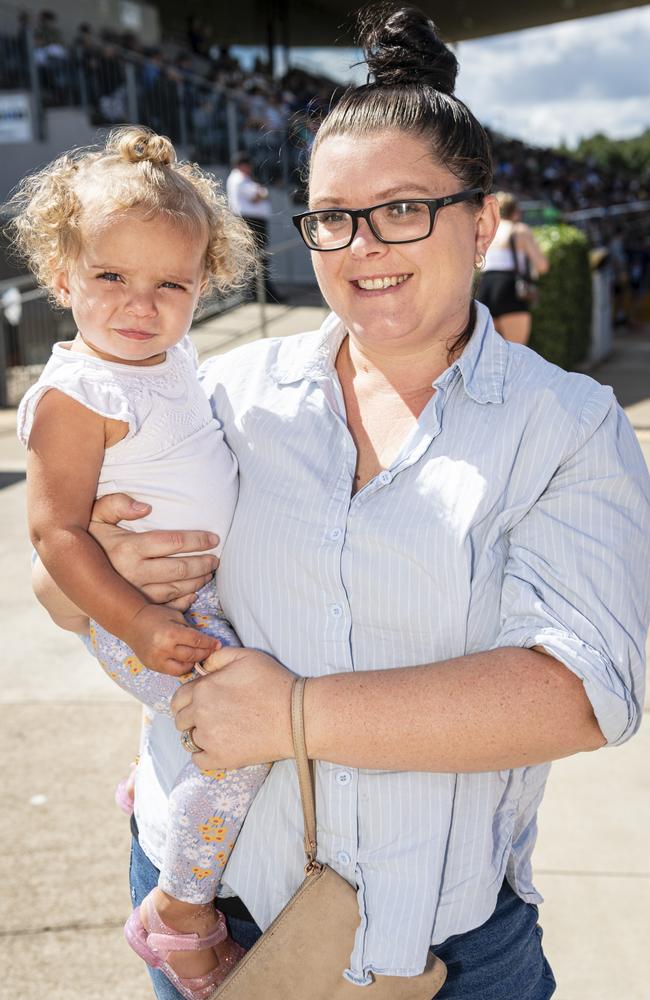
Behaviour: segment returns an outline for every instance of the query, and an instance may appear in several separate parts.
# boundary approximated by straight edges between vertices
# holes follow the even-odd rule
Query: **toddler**
[[[239,643],[221,611],[213,582],[201,587],[189,612],[151,602],[116,573],[87,529],[95,497],[122,491],[150,508],[150,515],[132,526],[135,530],[202,528],[225,540],[237,495],[237,467],[197,380],[195,351],[187,334],[199,299],[208,289],[226,290],[244,282],[252,262],[252,246],[246,225],[231,214],[214,182],[194,165],[177,162],[171,142],[137,126],[113,130],[102,150],[74,150],[23,182],[13,199],[15,244],[58,304],[72,310],[78,332],[73,342],[57,344],[41,377],[20,402],[17,433],[28,448],[28,507],[31,538],[44,566],[71,603],[57,622],[87,635],[87,643],[111,678],[157,712],[170,714],[170,699],[180,684],[194,676],[191,670],[221,644]],[[222,871],[247,810],[269,769],[262,765],[224,773],[201,771],[189,761],[171,794],[166,851],[158,885],[130,917],[124,930],[129,943],[150,965],[161,969],[184,998],[196,1000],[209,996],[243,952],[227,935],[224,917],[212,905]]]

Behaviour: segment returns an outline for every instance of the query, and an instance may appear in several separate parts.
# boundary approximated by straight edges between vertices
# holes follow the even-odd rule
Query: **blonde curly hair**
[[[80,255],[84,226],[100,227],[133,210],[147,217],[162,216],[192,234],[206,234],[204,298],[212,289],[224,294],[246,283],[255,267],[255,242],[246,223],[230,211],[223,193],[215,180],[195,164],[177,161],[174,148],[169,139],[141,126],[125,126],[111,131],[103,148],[89,147],[72,150],[23,180],[8,202],[11,217],[8,227],[14,250],[23,257],[41,285],[54,296],[54,278],[57,272],[68,269]]]

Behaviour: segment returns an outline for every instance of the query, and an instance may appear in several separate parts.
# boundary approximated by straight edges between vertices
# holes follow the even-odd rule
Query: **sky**
[[[573,148],[581,138],[601,131],[615,139],[637,135],[650,126],[650,5],[615,13],[565,22],[519,32],[459,43],[455,49],[461,67],[456,91],[483,123],[511,137],[521,138],[534,145],[553,146],[563,142]],[[350,64],[361,58],[357,49],[295,49],[295,64],[322,70],[338,80],[365,79],[364,70],[349,71]]]

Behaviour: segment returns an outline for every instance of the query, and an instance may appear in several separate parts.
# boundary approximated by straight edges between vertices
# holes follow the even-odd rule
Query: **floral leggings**
[[[199,770],[189,759],[178,778],[170,795],[166,849],[158,886],[174,898],[191,903],[206,903],[214,898],[226,863],[251,802],[268,774],[269,765],[261,764],[235,770]],[[110,678],[156,712],[171,716],[170,701],[183,680],[149,670],[142,665],[125,643],[92,622],[88,647]],[[191,626],[206,631],[226,645],[239,645],[239,639],[223,616],[213,583],[202,588],[186,617]]]

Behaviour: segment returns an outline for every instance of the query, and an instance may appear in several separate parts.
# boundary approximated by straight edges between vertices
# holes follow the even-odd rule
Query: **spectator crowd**
[[[44,9],[33,19],[26,13],[19,15],[17,27],[0,23],[0,90],[28,88],[32,85],[29,69],[30,55],[35,63],[41,102],[44,107],[85,106],[92,124],[106,125],[135,120],[169,136],[200,163],[227,163],[231,155],[233,134],[239,148],[247,148],[261,182],[268,183],[283,179],[282,151],[288,151],[288,173],[298,178],[323,110],[328,108],[336,85],[331,79],[293,67],[279,79],[274,78],[267,64],[258,58],[251,70],[245,70],[226,45],[212,44],[210,27],[197,18],[189,19],[185,44],[167,42],[155,47],[144,46],[132,32],[96,31],[87,23],[80,24],[73,39],[65,42],[54,11]]]

